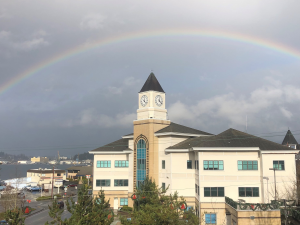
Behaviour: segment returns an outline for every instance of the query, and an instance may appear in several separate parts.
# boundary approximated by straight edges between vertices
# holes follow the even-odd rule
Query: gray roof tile
[[[151,73],[145,83],[140,91],[140,92],[144,92],[152,90],[154,91],[163,92],[164,94],[164,91],[161,86],[157,79],[153,73]]]
[[[262,150],[291,150],[293,149],[274,142],[246,133],[231,128],[217,135],[211,136],[203,136],[194,138],[190,138],[186,140],[168,148],[169,149],[187,149],[193,147],[258,147]]]
[[[282,143],[282,145],[293,144],[298,145],[298,143],[294,137],[291,131],[289,130],[288,130],[284,139]]]
[[[157,133],[155,134],[164,133],[174,132],[177,133],[186,133],[190,134],[205,135],[212,135],[212,134],[199,130],[192,128],[188,127],[178,124],[171,122],[172,123],[168,126],[154,133]]]
[[[90,152],[97,151],[122,151],[128,149],[128,139],[123,139],[123,138],[118,140],[103,146],[96,149],[90,151]]]

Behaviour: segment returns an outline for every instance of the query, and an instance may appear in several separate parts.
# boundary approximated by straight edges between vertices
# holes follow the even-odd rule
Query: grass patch
[[[36,201],[49,200],[53,199],[52,198],[51,196],[44,196],[36,198]],[[57,196],[57,198],[61,198],[61,195],[60,194],[57,194],[53,196]]]
[[[5,218],[5,212],[1,212],[0,215],[0,220],[4,220]]]

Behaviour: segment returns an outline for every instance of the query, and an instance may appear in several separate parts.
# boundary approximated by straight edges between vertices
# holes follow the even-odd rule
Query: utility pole
[[[278,169],[276,168],[271,168],[268,170],[273,170],[274,172],[274,177],[275,191],[275,200],[277,200],[276,195],[277,195],[276,186],[276,180],[275,171]]]
[[[52,189],[51,196],[53,199],[53,187],[54,173],[54,166],[53,164],[53,169],[52,182]]]

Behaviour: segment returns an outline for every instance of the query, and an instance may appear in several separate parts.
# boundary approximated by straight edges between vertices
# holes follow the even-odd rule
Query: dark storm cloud
[[[58,152],[69,155],[93,149],[116,139],[125,134],[132,132],[132,122],[136,117],[136,110],[138,106],[137,94],[152,69],[167,94],[167,107],[171,120],[217,134],[230,126],[244,131],[246,114],[248,118],[248,131],[257,134],[278,131],[284,135],[288,126],[293,130],[300,130],[297,116],[299,112],[300,91],[298,87],[300,64],[297,58],[269,49],[223,39],[189,36],[169,36],[131,40],[104,46],[84,52],[45,68],[0,96],[0,149],[17,153],[24,152],[31,155],[53,155]],[[121,36],[128,33],[162,29],[208,29],[239,33],[268,40],[300,50],[299,41],[300,32],[298,24],[300,3],[292,1],[154,1],[149,2],[139,1],[45,1],[31,0],[26,2],[2,0],[0,11],[0,86],[17,75],[34,66],[69,49],[109,37]],[[280,136],[272,139],[279,142],[284,138]]]

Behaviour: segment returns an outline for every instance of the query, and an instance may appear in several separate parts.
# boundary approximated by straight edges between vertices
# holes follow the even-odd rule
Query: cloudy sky
[[[246,115],[248,119],[248,132],[278,142],[282,141],[286,132],[289,127],[300,142],[300,85],[300,26],[299,1],[254,0],[244,1],[201,1],[156,1],[86,0],[88,1],[60,0],[43,1],[37,0],[1,0],[0,11],[0,89],[13,79],[40,65],[46,65],[40,70],[0,94],[0,150],[14,154],[24,153],[28,155],[54,156],[59,150],[61,155],[69,156],[90,150],[120,138],[121,136],[132,132],[132,122],[136,117],[136,110],[138,106],[138,93],[152,69],[167,95],[166,104],[171,121],[212,133],[217,134],[231,127],[245,132]],[[225,35],[202,35],[207,30]],[[286,52],[274,49],[274,45],[290,51]],[[263,40],[264,45],[257,45],[254,40]],[[54,63],[47,65],[50,59],[59,59]],[[76,54],[67,53],[79,48]],[[230,39],[233,35],[244,38]]]

